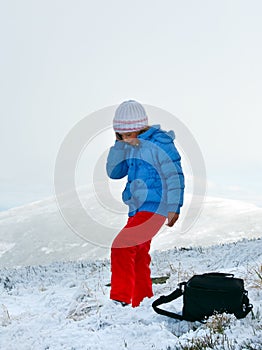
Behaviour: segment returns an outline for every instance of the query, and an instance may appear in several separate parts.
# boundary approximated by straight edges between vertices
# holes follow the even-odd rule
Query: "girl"
[[[113,179],[120,179],[127,176],[127,183],[122,195],[122,199],[129,209],[127,223],[114,240],[111,249],[111,285],[110,298],[124,305],[130,304],[134,307],[138,306],[144,298],[153,296],[152,283],[150,276],[150,263],[151,259],[149,253],[151,240],[167,219],[167,225],[173,227],[179,216],[180,208],[183,204],[184,186],[184,178],[180,161],[180,156],[173,142],[175,137],[173,131],[168,132],[162,131],[159,125],[149,126],[148,119],[144,107],[133,99],[120,104],[116,110],[113,122],[113,127],[116,134],[115,146],[111,147],[108,155],[106,168],[108,176]]]

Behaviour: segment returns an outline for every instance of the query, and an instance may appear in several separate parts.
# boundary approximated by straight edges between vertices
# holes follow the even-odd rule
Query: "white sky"
[[[261,0],[198,0],[176,1],[136,0],[131,2],[123,0],[97,1],[40,0],[2,1],[0,14],[1,66],[0,92],[1,96],[0,113],[0,155],[1,159],[0,182],[0,209],[21,204],[53,194],[53,176],[55,159],[60,145],[66,135],[77,122],[90,113],[107,106],[117,104],[126,99],[136,99],[142,103],[157,106],[174,114],[184,122],[194,135],[204,155],[211,190],[221,192],[228,188],[229,192],[255,198],[256,202],[262,201],[261,175],[262,171],[261,151],[262,83],[262,23],[261,18],[262,4]]]

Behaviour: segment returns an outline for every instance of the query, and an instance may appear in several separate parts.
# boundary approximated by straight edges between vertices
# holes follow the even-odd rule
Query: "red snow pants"
[[[152,282],[150,276],[150,266],[151,258],[149,254],[151,240],[156,234],[164,223],[166,218],[164,216],[150,212],[142,211],[129,218],[127,223],[114,240],[111,249],[111,285],[110,298],[130,304],[131,303],[133,307],[139,306],[140,302],[146,297],[153,297]]]

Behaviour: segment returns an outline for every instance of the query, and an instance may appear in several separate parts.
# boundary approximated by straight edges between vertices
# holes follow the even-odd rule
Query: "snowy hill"
[[[171,229],[165,226],[153,241],[152,248],[152,276],[169,276],[165,284],[154,284],[154,298],[144,300],[139,308],[124,307],[115,304],[109,300],[109,289],[106,285],[110,280],[109,246],[113,236],[108,235],[107,227],[113,227],[114,236],[126,221],[125,208],[117,214],[106,210],[97,200],[94,194],[86,189],[81,191],[83,204],[98,221],[103,221],[103,226],[92,222],[87,228],[93,240],[103,237],[105,243],[103,248],[99,241],[93,244],[73,233],[60,216],[54,197],[0,213],[0,349],[21,350],[117,350],[121,349],[144,350],[150,349],[163,350],[226,349],[230,350],[247,349],[261,349],[262,330],[261,326],[262,302],[261,298],[262,288],[262,208],[243,202],[211,197],[206,198],[202,213],[195,225],[187,232],[180,232],[189,201],[187,196],[184,210],[176,227]],[[241,320],[236,320],[233,315],[212,316],[206,325],[196,322],[177,321],[155,314],[151,306],[153,300],[160,295],[168,294],[176,288],[178,282],[187,281],[194,273],[216,271],[234,273],[236,277],[243,278],[251,301],[254,305],[254,312]],[[167,307],[180,312],[183,302],[178,300]],[[69,198],[67,203],[69,210],[75,210]],[[78,220],[77,212],[74,220]]]
[[[233,243],[203,248],[177,249],[152,253],[152,276],[171,275],[165,284],[154,284],[154,298],[145,299],[138,308],[124,307],[115,304],[109,300],[109,289],[106,285],[110,279],[110,268],[108,259],[93,261],[54,263],[48,265],[0,270],[0,293],[1,297],[0,314],[0,349],[21,350],[120,350],[128,349],[133,350],[214,349],[221,350],[262,349],[262,329],[261,325],[262,303],[262,269],[262,239],[245,240]],[[195,273],[215,271],[234,273],[236,277],[244,278],[249,297],[254,306],[254,313],[239,321],[232,315],[212,316],[206,325],[196,322],[178,321],[156,314],[151,307],[152,301],[161,294],[168,294],[176,288],[178,282],[186,281]],[[182,301],[178,301],[166,305],[166,308],[177,312],[181,311]]]
[[[0,267],[7,267],[46,264],[55,261],[66,261],[70,260],[108,257],[110,244],[114,237],[125,223],[126,219],[126,207],[119,204],[122,212],[116,214],[102,206],[90,188],[84,188],[79,192],[84,206],[89,211],[96,221],[85,224],[87,235],[86,240],[82,239],[70,229],[61,216],[54,198],[50,198],[6,211],[0,213]],[[243,238],[256,238],[262,236],[262,209],[252,204],[240,201],[211,197],[206,198],[202,212],[197,222],[189,231],[182,233],[180,229],[187,211],[190,195],[186,195],[185,204],[178,223],[174,228],[163,227],[153,241],[152,250],[159,249],[168,249],[174,247],[206,246],[239,240]],[[68,198],[68,208],[73,211],[74,207]],[[75,220],[78,221],[78,213],[75,213]],[[110,234],[106,227],[111,227]],[[116,198],[121,195],[115,194]]]

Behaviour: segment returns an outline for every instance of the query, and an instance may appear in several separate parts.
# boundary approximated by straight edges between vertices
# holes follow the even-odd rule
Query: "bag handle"
[[[229,277],[233,278],[234,276],[234,274],[228,273],[212,272],[208,273],[205,273],[201,275],[207,276],[222,277]]]
[[[178,288],[170,294],[166,296],[163,295],[161,296],[152,303],[152,306],[155,312],[162,315],[167,316],[168,316],[175,319],[184,320],[183,316],[175,313],[158,308],[159,305],[163,304],[168,303],[178,298],[183,295],[182,285],[183,285],[187,284],[184,282],[179,284],[179,288]]]

